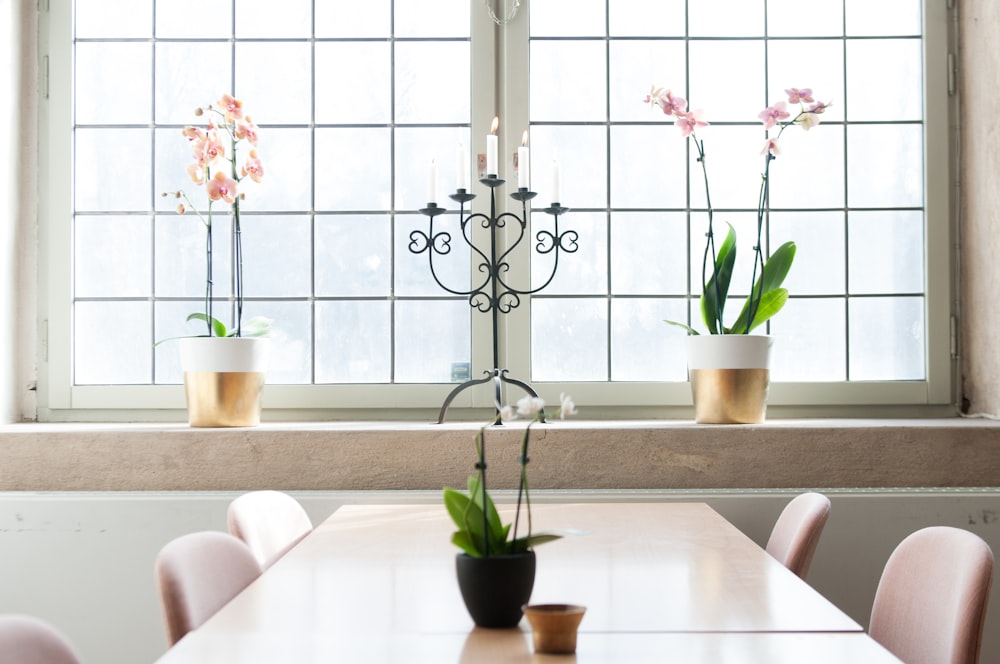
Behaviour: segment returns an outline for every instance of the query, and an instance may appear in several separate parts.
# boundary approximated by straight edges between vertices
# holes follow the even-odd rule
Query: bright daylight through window
[[[830,104],[816,127],[786,132],[771,166],[762,240],[765,255],[789,239],[798,245],[784,310],[757,331],[777,337],[772,369],[773,396],[786,404],[820,402],[806,388],[782,392],[781,384],[825,384],[822,398],[845,404],[866,403],[864,384],[875,385],[890,403],[931,403],[948,386],[948,344],[939,321],[948,317],[948,257],[934,239],[948,238],[947,138],[929,136],[927,127],[947,122],[946,89],[927,89],[936,79],[928,64],[946,58],[945,20],[919,0],[828,0],[803,9],[794,0],[521,0],[518,16],[499,28],[480,0],[325,2],[305,0],[74,0],[70,9],[53,0],[48,30],[54,50],[51,101],[67,100],[69,125],[49,124],[51,154],[69,159],[66,191],[54,191],[47,251],[55,271],[48,308],[54,406],[102,408],[102,389],[135,408],[158,407],[158,393],[183,381],[176,346],[161,339],[200,332],[204,324],[184,319],[201,308],[205,290],[203,229],[194,214],[177,215],[170,191],[195,189],[185,169],[192,156],[181,129],[204,121],[193,113],[229,92],[244,102],[259,130],[264,177],[246,190],[241,205],[244,316],[274,319],[268,389],[338,390],[356,407],[382,407],[387,394],[400,406],[432,406],[459,381],[489,369],[489,317],[435,283],[426,257],[411,250],[412,231],[426,231],[427,167],[434,160],[444,223],[456,224],[457,151],[465,151],[478,207],[489,203],[476,167],[490,119],[501,111],[500,199],[517,189],[512,154],[527,131],[535,203],[527,238],[551,229],[549,164],[561,166],[561,226],[577,231],[579,251],[562,257],[553,281],[499,321],[504,365],[547,392],[565,389],[582,402],[610,406],[684,405],[686,374],[683,330],[663,323],[670,318],[703,330],[699,308],[707,209],[697,152],[668,115],[642,101],[654,84],[683,97],[709,124],[696,132],[706,151],[716,223],[730,222],[740,240],[730,299],[741,302],[749,293],[765,130],[757,115],[797,87]],[[480,272],[474,254],[456,242],[434,267],[437,279],[467,290]],[[228,317],[234,302],[231,249],[223,231],[216,255],[213,307]],[[513,263],[511,281],[529,290],[548,278],[552,257],[527,251]],[[309,397],[303,407],[331,407],[325,398]],[[501,15],[510,2],[485,3]],[[121,386],[147,386],[129,395]]]

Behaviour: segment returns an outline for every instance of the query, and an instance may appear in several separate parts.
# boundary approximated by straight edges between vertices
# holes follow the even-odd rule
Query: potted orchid
[[[245,197],[245,182],[261,182],[264,172],[263,163],[257,150],[259,136],[258,127],[244,111],[242,101],[224,93],[216,104],[196,109],[195,116],[209,116],[205,127],[187,126],[181,131],[192,149],[192,159],[185,171],[195,185],[204,190],[207,200],[203,211],[197,207],[183,189],[166,193],[180,199],[176,211],[182,215],[191,210],[203,225],[205,232],[206,283],[203,310],[189,314],[187,320],[204,322],[206,334],[180,338],[189,421],[192,426],[251,426],[259,423],[260,399],[267,359],[267,337],[271,322],[267,317],[255,317],[243,322],[243,263],[240,206]],[[227,206],[230,217],[230,243],[233,249],[234,314],[229,327],[213,312],[213,270],[214,216],[218,206]]]
[[[457,529],[452,536],[452,543],[463,551],[456,556],[456,568],[460,590],[467,608],[475,623],[482,627],[508,627],[516,625],[522,617],[522,608],[530,599],[535,573],[535,546],[558,539],[562,535],[552,532],[534,532],[532,528],[530,496],[526,471],[531,430],[534,424],[545,419],[544,401],[538,397],[526,396],[517,402],[517,407],[507,406],[500,408],[498,416],[490,424],[512,420],[519,416],[531,418],[522,437],[519,461],[521,469],[513,523],[504,524],[487,489],[485,435],[488,425],[481,427],[475,438],[477,456],[476,473],[468,478],[468,494],[446,486],[443,492],[444,504]],[[577,413],[572,397],[562,394],[556,416],[563,418]],[[518,536],[522,503],[525,507],[526,525],[525,534]]]
[[[758,113],[768,134],[760,154],[764,160],[756,212],[756,239],[753,249],[753,267],[749,293],[736,319],[727,326],[724,313],[736,258],[736,234],[732,225],[726,222],[726,233],[721,243],[716,243],[706,150],[696,131],[710,124],[701,119],[702,110],[689,111],[686,100],[654,85],[644,101],[672,118],[684,137],[691,139],[701,166],[708,216],[708,225],[702,263],[701,317],[710,335],[706,337],[685,322],[665,321],[688,332],[689,358],[697,421],[719,423],[764,421],[771,338],[766,336],[751,336],[750,332],[777,314],[788,300],[788,291],[782,286],[795,257],[796,245],[790,241],[783,243],[765,261],[762,240],[763,225],[768,207],[771,163],[780,154],[779,139],[787,128],[798,126],[807,131],[820,123],[820,116],[832,103],[815,101],[811,88],[786,88],[787,101],[779,101]],[[720,393],[727,395],[724,400],[714,399]],[[717,335],[730,340],[713,339]]]

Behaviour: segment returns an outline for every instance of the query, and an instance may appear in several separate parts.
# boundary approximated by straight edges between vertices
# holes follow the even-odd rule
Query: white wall
[[[159,548],[173,537],[199,529],[225,530],[225,509],[236,493],[38,493],[0,492],[0,612],[24,612],[41,616],[61,628],[79,648],[87,664],[135,664],[155,661],[167,647],[153,577],[153,560]],[[883,564],[898,541],[922,526],[946,524],[967,528],[983,536],[997,552],[1000,546],[1000,491],[863,491],[830,491],[832,513],[808,578],[815,587],[864,626]],[[602,501],[705,500],[759,543],[764,543],[778,513],[794,492],[759,491],[625,492],[533,492],[538,501]],[[370,502],[392,503],[407,502],[438,503],[440,492],[295,492],[317,524],[340,504]],[[994,584],[992,610],[988,617],[982,662],[1000,661],[1000,583]]]

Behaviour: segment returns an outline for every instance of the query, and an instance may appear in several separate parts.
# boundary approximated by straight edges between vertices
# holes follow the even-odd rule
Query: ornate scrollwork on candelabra
[[[462,239],[474,254],[475,265],[482,278],[469,290],[453,288],[442,282],[435,267],[435,256],[447,256],[452,250],[452,237],[449,231],[434,231],[435,218],[445,212],[445,208],[430,203],[419,212],[429,217],[428,233],[417,229],[410,233],[409,251],[417,255],[427,252],[431,275],[439,287],[452,294],[467,297],[470,306],[478,311],[492,314],[493,369],[483,371],[483,378],[469,380],[457,386],[446,398],[439,413],[438,423],[442,423],[453,399],[466,388],[493,381],[497,406],[502,402],[502,383],[514,384],[535,398],[538,394],[526,383],[508,376],[508,370],[499,367],[498,336],[498,315],[508,313],[520,306],[523,296],[538,293],[550,284],[558,269],[560,252],[573,253],[577,251],[578,234],[574,230],[559,230],[559,216],[570,210],[556,202],[542,211],[554,217],[553,231],[539,230],[535,236],[535,251],[540,255],[553,254],[552,271],[540,286],[526,289],[517,288],[507,281],[511,274],[510,255],[526,237],[528,219],[527,202],[538,195],[523,186],[509,196],[522,204],[521,216],[511,212],[496,214],[496,189],[506,181],[490,175],[479,181],[490,190],[490,214],[466,212],[466,207],[476,196],[461,188],[449,197],[459,204],[459,222]],[[509,221],[518,232],[516,238],[501,253],[497,234],[507,227]],[[489,232],[490,242],[488,250],[479,248],[473,241],[472,232],[476,224]]]

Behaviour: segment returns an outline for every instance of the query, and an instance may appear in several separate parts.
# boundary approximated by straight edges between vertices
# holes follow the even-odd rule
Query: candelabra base
[[[492,381],[494,385],[495,395],[495,402],[497,406],[497,415],[502,402],[502,382],[519,387],[532,397],[538,398],[538,394],[525,382],[509,377],[507,369],[495,369],[484,371],[484,377],[479,379],[471,379],[459,385],[449,393],[442,406],[439,413],[438,424],[444,423],[447,411],[455,397],[465,389]],[[539,421],[545,422],[544,409],[539,414]],[[498,417],[495,424],[501,424]]]

